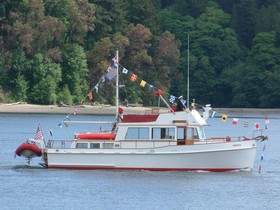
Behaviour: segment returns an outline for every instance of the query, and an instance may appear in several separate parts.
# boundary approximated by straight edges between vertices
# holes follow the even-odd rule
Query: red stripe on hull
[[[109,167],[103,166],[105,167],[86,166],[58,166],[52,165],[54,166],[49,166],[46,168],[53,169],[65,169],[84,170],[138,170],[157,171],[200,171],[219,172],[225,172],[230,171],[241,170],[244,168],[137,168],[119,167]]]

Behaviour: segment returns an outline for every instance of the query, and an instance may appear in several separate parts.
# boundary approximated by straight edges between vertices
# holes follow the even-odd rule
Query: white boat
[[[98,133],[89,133],[77,134],[75,139],[69,140],[50,140],[46,143],[39,141],[42,152],[43,160],[43,165],[48,168],[71,169],[103,169],[126,170],[174,170],[195,171],[199,170],[220,172],[224,171],[239,170],[252,170],[254,163],[258,141],[266,139],[261,130],[257,130],[258,134],[254,132],[249,136],[209,138],[205,136],[204,127],[206,125],[207,113],[211,108],[207,108],[206,117],[202,117],[196,108],[188,108],[184,111],[174,112],[171,108],[165,114],[155,109],[147,113],[139,114],[135,115],[122,113],[122,109],[117,109],[122,118],[112,126],[112,130],[108,132]],[[164,100],[160,93],[159,97]]]

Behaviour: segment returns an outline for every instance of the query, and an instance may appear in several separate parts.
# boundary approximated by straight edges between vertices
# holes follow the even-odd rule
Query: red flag
[[[255,123],[255,129],[259,129],[260,128],[260,124],[259,123]]]
[[[43,134],[40,128],[40,127],[39,125],[34,139],[37,140],[38,140],[38,139],[43,137]]]
[[[92,101],[93,97],[93,95],[91,91],[88,95],[90,101]]]
[[[236,125],[237,123],[238,125],[238,118],[233,118],[232,124]]]
[[[258,172],[261,173],[262,171],[262,167],[263,166],[259,165]]]
[[[130,76],[130,81],[135,82],[136,81],[138,76],[134,74],[132,74],[131,78]]]

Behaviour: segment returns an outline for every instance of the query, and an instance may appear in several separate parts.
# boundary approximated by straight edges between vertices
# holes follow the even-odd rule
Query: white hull
[[[53,168],[82,169],[111,169],[134,170],[195,170],[218,171],[224,171],[245,169],[252,170],[255,158],[257,142],[256,140],[248,140],[250,141],[230,142],[191,145],[173,146],[154,149],[97,149],[54,149],[50,148],[46,149],[47,157],[47,168]]]

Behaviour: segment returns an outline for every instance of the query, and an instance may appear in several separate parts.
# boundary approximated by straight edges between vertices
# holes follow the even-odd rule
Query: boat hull
[[[210,144],[173,146],[162,148],[126,150],[108,149],[82,149],[78,151],[75,149],[52,149],[50,148],[46,150],[47,160],[47,168],[78,169],[105,169],[128,170],[156,170],[160,171],[171,170],[178,170],[195,171],[199,170],[220,172],[227,171],[244,169],[249,171],[253,168],[256,152],[257,141],[253,140],[237,142],[230,142]]]

